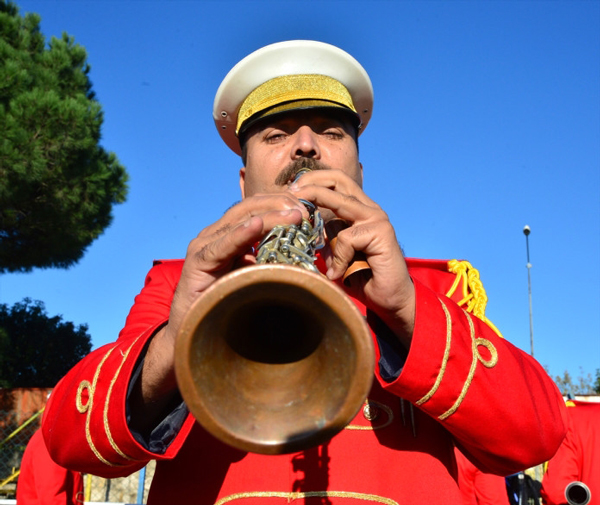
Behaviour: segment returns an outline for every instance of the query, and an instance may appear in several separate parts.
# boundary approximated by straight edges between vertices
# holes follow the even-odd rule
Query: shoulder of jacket
[[[180,273],[183,267],[184,261],[183,259],[159,259],[153,261],[153,269],[159,268],[163,271],[172,271]]]
[[[406,262],[409,269],[427,269],[445,272],[448,272],[448,265],[450,260],[440,259],[434,259],[412,258],[406,258]]]
[[[153,260],[153,266],[162,265],[169,265],[173,266],[178,265],[183,265],[184,261],[184,259],[157,259]]]
[[[183,267],[184,261],[183,259],[162,259],[158,260],[154,260],[152,268],[148,273],[147,277],[147,281],[151,279],[163,278],[178,281]]]
[[[412,278],[417,280],[436,292],[454,300],[458,305],[487,323],[497,334],[502,335],[486,317],[485,312],[488,298],[480,278],[478,270],[467,261],[454,259],[447,260],[406,258],[406,262],[409,272]]]

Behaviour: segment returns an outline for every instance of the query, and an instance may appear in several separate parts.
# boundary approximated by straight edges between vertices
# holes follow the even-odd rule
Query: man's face
[[[266,118],[250,128],[246,135],[246,166],[240,170],[240,185],[243,198],[261,193],[283,192],[293,180],[300,167],[307,166],[313,170],[324,169],[337,169],[346,173],[362,186],[362,167],[359,161],[354,129],[343,113],[324,112],[319,109],[291,111],[288,113]]]

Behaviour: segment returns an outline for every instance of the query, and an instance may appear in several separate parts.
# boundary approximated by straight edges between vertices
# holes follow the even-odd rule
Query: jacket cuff
[[[51,396],[43,424],[46,443],[54,448],[53,457],[59,464],[63,460],[73,462],[68,456],[75,451],[80,455],[82,461],[90,461],[90,452],[96,460],[97,475],[120,475],[124,468],[143,467],[150,459],[170,459],[177,453],[193,424],[193,418],[189,416],[182,429],[162,455],[151,452],[142,446],[131,432],[127,424],[126,406],[127,388],[119,387],[118,384],[129,384],[137,362],[146,345],[164,323],[149,328],[135,339],[124,339],[95,350],[57,385],[56,390]],[[61,404],[52,406],[53,400]],[[51,419],[51,415],[61,418]],[[77,444],[76,450],[72,444]]]
[[[392,393],[418,405],[428,402],[426,410],[432,415],[441,419],[449,415],[460,405],[461,391],[472,364],[472,353],[464,352],[465,347],[471,350],[473,337],[470,325],[470,317],[462,309],[449,299],[436,293],[414,278],[416,304],[415,325],[410,349],[403,368],[396,380],[387,382],[378,374],[382,387]],[[435,400],[429,400],[435,395]]]

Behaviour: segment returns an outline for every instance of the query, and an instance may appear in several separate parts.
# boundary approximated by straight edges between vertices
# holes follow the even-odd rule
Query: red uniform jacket
[[[547,505],[556,505],[566,503],[565,490],[568,484],[577,481],[582,482],[587,485],[591,492],[591,504],[600,503],[600,403],[569,401],[567,410],[569,421],[567,435],[554,457],[550,460],[542,482],[542,497]]]
[[[411,348],[399,378],[389,383],[381,378],[379,366],[374,366],[375,381],[367,400],[370,412],[360,411],[350,425],[324,445],[291,455],[269,456],[246,453],[226,446],[212,437],[189,415],[163,455],[150,452],[137,442],[128,427],[126,417],[126,392],[135,364],[149,339],[168,319],[171,302],[184,261],[158,262],[149,273],[117,341],[96,350],[84,359],[55,388],[45,412],[43,430],[53,458],[65,466],[106,477],[126,475],[144,466],[150,459],[158,460],[148,504],[194,503],[203,504],[236,502],[245,505],[260,503],[284,504],[292,500],[309,503],[345,504],[369,502],[393,504],[460,503],[453,446],[453,440],[483,468],[499,474],[510,474],[548,459],[556,451],[565,434],[564,403],[554,384],[537,362],[505,340],[484,321],[485,293],[475,270],[467,262],[423,260],[407,260],[416,291],[416,320]]]
[[[41,431],[37,431],[31,438],[27,446],[22,459],[18,481],[16,498],[19,505],[80,505],[84,504],[83,487],[83,477],[79,472],[68,470],[58,465],[52,460],[44,443]]]
[[[458,471],[458,482],[463,500],[463,505],[509,505],[509,501],[504,477],[484,472],[478,468],[463,455],[460,451],[456,450],[455,454],[456,456]]]

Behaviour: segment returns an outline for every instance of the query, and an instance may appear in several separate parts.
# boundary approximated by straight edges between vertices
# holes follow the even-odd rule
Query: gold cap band
[[[236,135],[239,133],[244,123],[252,117],[264,112],[261,117],[280,112],[297,108],[320,107],[341,107],[356,112],[351,96],[346,87],[337,80],[328,76],[315,74],[298,74],[276,77],[255,88],[245,99],[239,109],[236,128]]]

